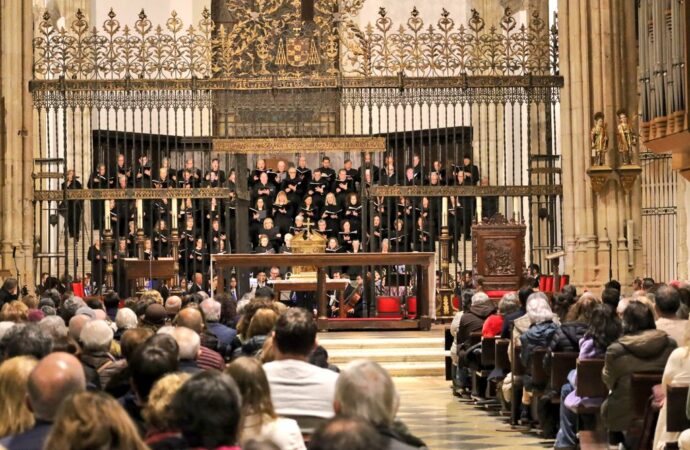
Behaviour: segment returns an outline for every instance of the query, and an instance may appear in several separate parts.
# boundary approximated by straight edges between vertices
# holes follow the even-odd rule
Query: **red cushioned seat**
[[[458,296],[456,295],[454,295],[452,301],[452,305],[455,311],[456,310],[460,310],[460,300]]]
[[[498,299],[500,300],[504,295],[515,291],[507,290],[492,290],[490,291],[486,291],[486,294],[492,299]]]
[[[569,275],[561,275],[560,282],[559,291],[563,289],[565,286],[565,285],[569,284]]]
[[[402,318],[401,309],[401,299],[398,297],[382,297],[376,297],[376,309],[378,317],[389,318],[395,317],[398,318]]]
[[[74,295],[83,298],[85,297],[83,283],[81,282],[74,282],[76,283],[72,283],[72,291]]]
[[[413,296],[407,298],[407,304],[408,318],[413,319],[415,319],[417,315],[417,298]]]

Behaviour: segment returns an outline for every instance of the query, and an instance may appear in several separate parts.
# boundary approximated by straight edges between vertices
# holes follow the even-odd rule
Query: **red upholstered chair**
[[[414,296],[412,296],[407,298],[407,306],[408,318],[413,319],[415,319],[417,315],[417,298]]]
[[[72,283],[72,290],[74,294],[74,295],[79,297],[84,298],[84,290],[82,281],[77,283]]]
[[[546,276],[541,276],[539,279],[539,290],[543,292],[546,292]]]
[[[553,276],[549,276],[546,278],[545,287],[545,292],[553,292],[554,277]]]
[[[569,275],[561,275],[560,282],[559,291],[563,289],[565,285],[569,284]]]
[[[460,300],[458,296],[456,295],[454,295],[452,301],[452,305],[454,309],[459,311],[460,309]]]
[[[382,296],[376,298],[376,309],[378,317],[387,318],[402,318],[401,309],[401,299],[398,297],[390,297]]]

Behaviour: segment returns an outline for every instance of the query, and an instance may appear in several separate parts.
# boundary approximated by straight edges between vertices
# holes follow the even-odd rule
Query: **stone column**
[[[0,63],[0,93],[2,118],[0,146],[0,175],[2,195],[0,199],[0,269],[10,270],[14,273],[13,249],[16,248],[17,265],[22,277],[22,283],[32,287],[34,283],[32,266],[33,228],[32,181],[31,177],[33,152],[32,137],[33,108],[28,88],[28,83],[31,78],[32,54],[32,32],[33,10],[31,2],[19,0],[8,0],[3,2],[0,12],[0,42],[3,57]]]
[[[571,274],[571,280],[580,287],[599,288],[609,279],[608,244],[612,245],[613,259],[613,276],[627,288],[642,262],[639,238],[641,231],[641,195],[639,178],[629,193],[624,192],[620,184],[611,181],[598,195],[593,194],[586,171],[590,164],[588,139],[594,113],[600,111],[605,114],[610,140],[607,160],[614,168],[617,163],[615,131],[616,122],[615,111],[622,108],[626,109],[630,117],[634,117],[637,110],[637,98],[636,75],[637,53],[635,49],[634,3],[621,0],[602,0],[598,2],[575,2],[559,0],[560,70],[565,79],[561,105],[561,142],[563,157],[564,208],[563,214],[566,248],[566,273]],[[628,240],[625,236],[625,226],[628,219],[634,221],[634,237]],[[628,265],[628,245],[634,245],[633,265]]]

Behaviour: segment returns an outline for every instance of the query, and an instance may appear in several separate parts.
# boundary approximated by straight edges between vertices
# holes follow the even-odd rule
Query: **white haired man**
[[[114,361],[113,357],[109,352],[113,337],[113,332],[109,325],[103,320],[91,320],[84,324],[79,337],[82,347],[81,362],[85,369],[88,383],[92,384],[99,388],[103,386],[98,371],[104,364]]]
[[[206,321],[206,329],[218,339],[219,352],[224,355],[230,348],[237,334],[236,330],[233,329],[221,323],[220,324],[221,310],[221,303],[211,298],[201,301],[200,307],[204,314]]]
[[[395,419],[399,405],[399,398],[392,379],[385,369],[375,362],[366,360],[354,360],[341,372],[336,384],[334,402],[334,411],[339,415],[362,419],[374,426],[379,433],[387,439],[389,443],[385,450],[404,450],[422,448],[426,448],[423,442],[410,434],[402,424],[396,423]]]

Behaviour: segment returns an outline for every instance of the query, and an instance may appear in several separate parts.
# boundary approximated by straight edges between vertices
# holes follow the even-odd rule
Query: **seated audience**
[[[341,373],[336,384],[334,407],[336,414],[350,417],[354,417],[367,421],[390,443],[384,449],[400,449],[425,448],[424,443],[409,433],[403,424],[396,423],[395,419],[399,405],[399,398],[392,379],[388,373],[378,363],[365,360],[357,360],[349,364]]]
[[[179,347],[179,352],[178,356],[179,362],[178,370],[184,373],[194,374],[202,371],[197,362],[200,352],[201,344],[199,334],[188,328],[179,326],[169,331],[172,337],[173,336]]]
[[[180,311],[175,320],[175,324],[179,327],[185,327],[190,329],[197,333],[201,340],[201,346],[199,350],[200,353],[197,359],[198,366],[203,370],[214,369],[222,371],[225,367],[225,362],[222,356],[216,351],[210,347],[217,347],[217,341],[214,335],[207,334],[203,317],[201,313],[198,309],[191,307],[186,307]]]
[[[513,292],[504,295],[500,301],[498,307],[498,313],[493,314],[487,318],[482,327],[482,337],[491,337],[500,336],[503,328],[504,318],[505,317],[512,314],[520,309],[520,304],[518,294]]]
[[[99,389],[103,386],[102,381],[108,382],[100,379],[99,371],[104,364],[115,361],[115,359],[109,352],[113,336],[112,330],[104,320],[93,320],[85,324],[80,334],[80,339],[82,346],[82,352],[80,359],[84,368],[88,378],[88,382]]]
[[[43,449],[45,439],[50,431],[59,407],[64,400],[74,394],[85,390],[86,384],[84,373],[80,361],[71,355],[66,353],[55,352],[42,359],[30,373],[27,386],[28,394],[27,401],[35,419],[35,425],[22,433],[15,435],[0,443],[6,446],[8,450],[39,450]]]
[[[206,320],[206,326],[209,332],[213,334],[217,338],[219,345],[219,353],[225,354],[227,349],[231,346],[232,342],[237,334],[236,330],[220,323],[221,313],[221,303],[213,299],[210,298],[203,301],[200,305]]]
[[[459,323],[457,335],[458,369],[458,381],[459,387],[466,390],[469,389],[470,379],[468,369],[469,362],[467,357],[470,352],[471,346],[477,344],[471,342],[470,337],[471,333],[477,332],[481,332],[486,319],[497,310],[493,302],[485,292],[478,292],[473,295],[469,310],[463,313]]]
[[[611,313],[610,305],[598,304],[593,308],[587,330],[580,342],[578,360],[603,358],[609,345],[619,338],[621,331],[621,324],[617,317]],[[596,398],[580,397],[575,389],[577,382],[575,368],[569,374],[567,382],[561,388],[561,401],[559,405],[560,411],[560,423],[555,444],[555,449],[564,449],[577,448],[578,440],[576,433],[578,416],[574,411],[579,406],[583,404],[590,406],[598,406],[603,402],[603,398]]]
[[[525,286],[518,291],[518,297],[520,304],[520,308],[516,311],[512,313],[505,316],[503,321],[503,325],[501,333],[501,338],[506,339],[511,338],[511,326],[515,320],[525,315],[527,301],[529,297],[533,292],[532,288],[528,286]]]
[[[308,363],[309,355],[316,346],[317,325],[311,313],[299,308],[292,308],[281,315],[276,322],[273,341],[275,361],[265,364],[264,369],[270,385],[272,402],[278,415],[296,415],[329,418],[334,415],[333,401],[338,374],[332,371],[314,366]]]
[[[230,376],[214,371],[206,371],[195,375],[181,386],[173,398],[170,406],[174,417],[175,426],[180,430],[188,448],[200,450],[239,450],[238,446],[242,409],[241,398],[237,385]]]
[[[243,421],[240,433],[240,441],[243,446],[251,439],[256,438],[268,439],[272,442],[281,450],[297,450],[306,448],[297,422],[291,419],[278,417],[273,407],[269,384],[261,364],[256,358],[240,357],[228,366],[226,373],[230,375],[237,384],[242,398],[242,409]]]
[[[549,345],[551,352],[579,352],[580,341],[588,329],[594,309],[601,301],[592,294],[586,292],[571,306],[569,310],[563,318],[560,326],[554,334]]]
[[[63,402],[57,413],[54,424],[47,438],[45,449],[78,450],[106,449],[111,450],[149,450],[140,437],[136,427],[122,407],[111,397],[106,394],[97,392],[80,392],[70,397]]]
[[[602,418],[609,433],[609,445],[625,444],[626,440],[625,434],[631,424],[633,407],[631,403],[630,382],[633,372],[657,371],[662,372],[671,353],[676,347],[676,343],[663,331],[656,329],[653,312],[648,306],[638,300],[632,300],[623,312],[623,325],[622,336],[607,349],[602,377],[604,382],[611,392],[602,405]]]
[[[30,356],[18,356],[5,360],[0,366],[0,398],[2,402],[0,409],[0,438],[17,435],[31,429],[35,423],[34,417],[26,402],[28,391],[28,380],[31,373],[37,364],[37,360]]]

